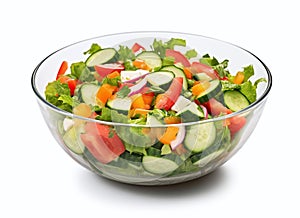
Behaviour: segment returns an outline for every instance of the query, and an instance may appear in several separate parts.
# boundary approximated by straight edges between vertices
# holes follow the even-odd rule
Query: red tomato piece
[[[131,48],[134,53],[140,50],[140,49],[145,50],[145,48],[139,44],[137,43],[136,43],[131,47],[133,48]]]
[[[88,123],[87,123],[85,127],[86,133],[82,134],[81,135],[81,139],[91,154],[99,161],[104,164],[108,163],[115,159],[121,154],[125,151],[125,147],[123,143],[114,130],[109,127],[109,126],[101,124],[90,122]]]
[[[162,94],[159,94],[156,99],[155,106],[156,108],[161,109],[170,110],[170,109],[174,104],[180,95],[180,94],[182,90],[183,82],[183,78],[181,77],[175,77],[172,82],[170,86],[166,92]]]
[[[206,102],[203,104],[207,109],[211,115],[216,116],[221,114],[225,114],[224,115],[232,113],[232,111],[226,107],[221,103],[215,99],[213,98],[211,99],[207,102]]]
[[[232,136],[236,134],[239,130],[243,128],[247,121],[245,117],[241,116],[235,116],[229,119],[229,123],[230,123],[228,127],[230,131]]]
[[[179,62],[183,64],[185,68],[186,67],[190,67],[191,65],[189,61],[181,52],[170,49],[166,49],[166,54],[164,54],[168,57],[170,56],[175,58],[175,63],[178,63]]]
[[[118,63],[114,63],[112,64],[107,64],[99,65],[95,65],[94,67],[96,71],[100,76],[102,78],[106,77],[109,74],[115,71],[119,72],[119,73],[123,70],[125,69],[123,65]]]
[[[197,73],[205,73],[213,79],[220,79],[220,78],[217,71],[212,68],[212,67],[202,63],[198,62],[193,62],[191,65],[192,72],[193,71]]]

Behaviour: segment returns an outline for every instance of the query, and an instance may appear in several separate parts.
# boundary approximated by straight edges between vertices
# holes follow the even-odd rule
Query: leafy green
[[[214,57],[210,57],[210,55],[208,54],[203,55],[200,59],[200,62],[207,65],[211,66],[215,66],[219,64],[218,60]]]
[[[248,99],[250,103],[253,103],[256,99],[256,88],[252,83],[251,81],[249,81],[242,83],[240,86],[240,92]]]
[[[167,49],[174,49],[175,46],[186,46],[186,41],[184,39],[172,38],[169,41],[165,42],[164,42],[161,40],[154,39],[152,46],[151,44],[151,49],[157,53],[163,58],[165,57],[166,48]]]
[[[188,50],[185,54],[185,56],[189,59],[196,57],[197,57],[198,54],[196,50],[194,49],[190,49],[192,50]]]
[[[226,80],[221,80],[222,87],[222,91],[224,92],[230,90],[238,90],[240,89],[240,85],[236,84]]]
[[[134,60],[136,57],[132,50],[126,46],[124,46],[120,45],[119,48],[118,52],[119,56],[119,60],[125,62],[128,60]]]
[[[140,147],[147,147],[152,145],[156,142],[156,138],[155,137],[151,137],[151,134],[145,134],[143,130],[146,127],[136,127],[122,126],[116,125],[115,128],[117,133],[119,137],[127,143],[133,145]],[[121,114],[116,111],[112,110],[111,113],[112,121],[118,123],[133,123],[133,122],[137,124],[145,124],[145,120],[144,119],[140,120],[129,120],[128,116]]]
[[[102,81],[102,84],[107,84],[105,83],[109,84],[113,86],[118,86],[120,81],[121,81],[121,77],[119,76],[112,78],[105,77]]]
[[[133,65],[133,64],[132,60],[127,60],[124,62],[124,66],[125,70],[130,70],[134,71],[138,69]]]
[[[95,80],[95,78],[93,74],[90,71],[84,62],[79,62],[71,64],[71,75],[75,77],[81,81],[84,82],[90,82],[94,80]]]
[[[175,61],[175,58],[170,56],[166,57],[165,56],[162,60],[162,66],[167,66],[174,65]]]
[[[257,87],[259,83],[263,82],[267,82],[268,81],[264,78],[259,78],[261,79],[257,79],[254,84],[255,87]]]
[[[124,86],[116,93],[117,97],[122,98],[123,98],[127,97],[130,92],[130,90],[128,86]]]
[[[96,116],[97,121],[98,120],[109,121],[113,120],[111,118],[111,109],[107,108],[108,107],[103,107],[101,110],[101,115]]]
[[[229,75],[230,75],[229,71],[225,69],[228,67],[228,60],[224,60],[221,62],[218,61],[215,57],[211,57],[207,54],[200,58],[200,62],[207,65],[211,66],[213,69],[217,71],[220,77],[221,78],[225,77]]]
[[[248,81],[249,78],[254,75],[254,69],[252,65],[249,65],[249,66],[242,68],[244,69],[243,74],[244,72],[244,82]]]
[[[100,50],[101,50],[101,46],[96,43],[93,43],[90,48],[90,49],[84,52],[84,55],[88,54],[92,54]]]
[[[65,110],[69,112],[72,112],[73,105],[73,101],[71,96],[70,94],[70,90],[67,84],[63,84],[59,81],[58,80],[47,84],[45,92],[46,100],[50,103],[58,107],[63,110]]]
[[[137,153],[145,155],[147,155],[147,153],[145,147],[141,147],[132,145],[127,143],[124,143],[126,150],[130,152],[131,153]]]
[[[165,43],[166,44],[166,48],[171,49],[175,49],[173,48],[177,45],[178,46],[184,46],[185,48],[186,44],[186,41],[183,39],[175,38],[171,38],[170,40]]]
[[[62,101],[62,104],[67,104],[73,106],[74,102],[72,97],[69,95],[60,95],[58,99],[58,101]]]

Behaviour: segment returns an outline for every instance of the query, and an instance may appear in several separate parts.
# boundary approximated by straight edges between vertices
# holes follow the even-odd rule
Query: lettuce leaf
[[[95,80],[94,74],[90,71],[84,62],[78,62],[76,63],[72,63],[70,69],[71,67],[71,75],[77,79],[78,79],[83,82],[90,82]]]
[[[250,77],[254,75],[254,69],[252,65],[250,65],[248,66],[243,68],[244,70],[243,69],[244,77],[244,82],[247,82],[248,81]]]
[[[220,77],[221,78],[229,76],[230,74],[228,70],[226,70],[229,61],[226,59],[221,62],[218,61],[215,57],[211,57],[207,54],[201,57],[199,61],[202,63],[212,67],[213,69],[217,71]]]
[[[46,99],[48,102],[54,105],[63,110],[70,112],[72,112],[72,110],[74,103],[72,98],[70,94],[70,90],[67,84],[63,84],[59,81],[53,81],[55,82],[50,82],[46,87],[45,93]]]
[[[101,50],[101,46],[96,43],[93,43],[90,48],[90,49],[84,52],[84,55],[88,54],[92,54],[100,50]]]
[[[164,58],[165,56],[166,49],[174,49],[175,46],[186,46],[186,41],[183,39],[175,38],[171,38],[169,41],[165,42],[164,42],[161,40],[154,39],[152,46],[151,44],[151,49],[155,52],[159,54],[161,58]]]
[[[194,49],[190,50],[188,50],[185,54],[185,56],[189,59],[196,57],[197,57],[198,54],[196,50]]]
[[[118,52],[119,56],[119,60],[125,62],[128,60],[134,60],[136,57],[132,50],[133,49],[131,49],[126,46],[124,46],[120,45],[119,48]]]

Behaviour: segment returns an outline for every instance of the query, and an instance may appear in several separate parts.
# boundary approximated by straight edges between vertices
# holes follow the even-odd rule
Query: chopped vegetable
[[[227,115],[246,108],[252,103],[256,101],[256,88],[262,82],[266,82],[266,78],[260,78],[255,81],[251,80],[254,73],[254,67],[250,65],[243,67],[233,74],[227,69],[229,60],[218,61],[216,57],[205,54],[197,59],[198,53],[194,48],[184,48],[187,42],[183,39],[173,38],[167,41],[155,38],[148,51],[149,45],[144,45],[136,42],[130,47],[119,45],[119,50],[112,47],[104,48],[95,43],[85,52],[86,59],[71,64],[69,74],[67,60],[60,63],[55,81],[49,82],[45,90],[46,101],[61,109],[79,116],[98,120],[94,122],[90,121],[78,122],[70,116],[63,119],[60,133],[62,140],[70,151],[77,155],[87,156],[92,166],[113,167],[118,173],[129,172],[133,175],[174,175],[200,169],[219,157],[234,145],[234,140],[247,124],[248,115],[236,115],[223,120],[210,122],[211,118]],[[97,121],[113,122],[109,125]],[[194,122],[190,125],[185,123]]]

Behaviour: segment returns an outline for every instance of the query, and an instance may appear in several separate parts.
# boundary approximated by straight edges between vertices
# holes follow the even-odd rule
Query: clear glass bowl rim
[[[214,122],[226,119],[246,113],[254,108],[264,101],[267,97],[271,89],[272,85],[272,77],[271,73],[269,69],[263,61],[251,52],[237,45],[225,41],[210,37],[197,34],[187,33],[182,32],[164,31],[135,31],[131,32],[126,32],[110,34],[94,37],[76,42],[68,45],[57,50],[50,54],[41,61],[35,68],[32,74],[31,79],[31,85],[34,92],[37,98],[44,104],[52,109],[58,113],[72,118],[84,120],[89,122],[93,122],[101,124],[117,126],[138,127],[151,127],[155,128],[173,126],[187,126],[212,122]],[[259,98],[254,102],[247,107],[239,111],[235,112],[225,115],[209,119],[192,122],[173,124],[149,125],[134,124],[122,123],[111,122],[93,119],[80,116],[74,114],[63,110],[55,106],[48,102],[38,90],[36,86],[36,76],[38,72],[40,66],[50,57],[54,55],[62,50],[66,49],[74,45],[79,44],[83,42],[95,39],[99,39],[117,35],[140,34],[158,34],[178,34],[183,35],[192,36],[214,40],[222,43],[227,44],[245,51],[257,59],[262,65],[265,69],[267,73],[267,87]]]

